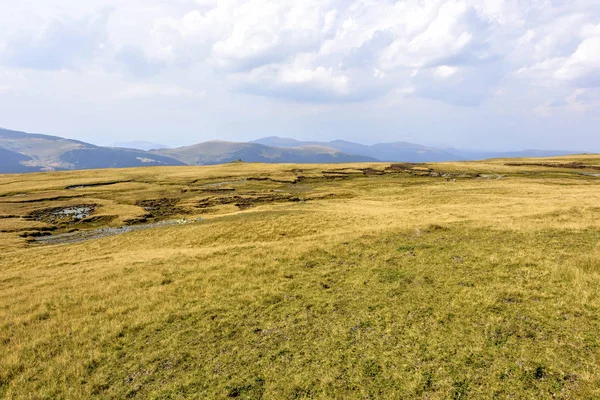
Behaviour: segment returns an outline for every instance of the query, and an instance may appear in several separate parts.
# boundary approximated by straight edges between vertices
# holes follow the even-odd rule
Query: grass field
[[[271,165],[236,163],[211,167],[176,167],[86,171],[0,176],[0,397],[32,399],[145,398],[337,399],[600,398],[600,156],[586,155],[561,158],[430,164]],[[44,240],[70,232],[72,237],[101,228],[160,223],[176,223],[117,235],[53,244]]]

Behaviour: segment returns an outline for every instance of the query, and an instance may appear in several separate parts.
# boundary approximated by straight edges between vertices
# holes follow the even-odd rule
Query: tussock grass
[[[39,246],[18,237],[18,232],[0,232],[0,395],[10,398],[425,398],[592,398],[600,396],[599,356],[600,212],[600,181],[567,169],[558,176],[555,168],[505,165],[505,159],[474,163],[431,164],[425,167],[448,173],[503,175],[502,179],[461,178],[447,183],[446,178],[411,174],[363,175],[360,168],[383,169],[389,165],[305,166],[235,164],[222,166],[92,171],[0,177],[0,213],[19,218],[32,210],[75,202],[100,204],[98,212],[117,216],[112,225],[149,212],[136,204],[142,200],[175,198],[180,212],[160,218],[204,217],[201,223],[164,227],[66,245]],[[232,204],[214,206],[209,213],[193,207],[198,201],[235,195],[185,190],[220,183],[246,197],[289,192],[302,200],[263,202],[240,208]],[[348,179],[328,179],[322,171],[354,167]],[[120,180],[127,183],[65,190],[65,186]],[[53,197],[57,194],[82,198],[23,203],[18,199]],[[600,164],[596,155],[560,159]],[[79,222],[71,226],[82,230],[95,227]],[[312,178],[290,185],[299,175]],[[269,177],[270,181],[247,180],[254,177]],[[18,191],[26,196],[8,197]]]

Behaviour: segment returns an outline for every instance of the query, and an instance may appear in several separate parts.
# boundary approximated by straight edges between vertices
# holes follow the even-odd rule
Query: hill
[[[29,167],[24,164],[31,161],[31,157],[15,152],[2,148],[0,148],[0,173],[18,173],[33,172],[40,171],[41,168]]]
[[[321,146],[331,148],[343,152],[360,155],[383,161],[425,162],[444,161],[453,161],[462,160],[463,157],[441,150],[406,142],[384,143],[369,146],[341,140],[337,140],[329,142],[315,142],[311,141],[305,142],[285,138],[273,137],[269,137],[255,140],[254,143],[272,146],[278,146],[294,148],[309,145]]]
[[[120,142],[114,143],[112,147],[127,148],[148,151],[156,149],[166,149],[171,147],[164,145],[151,142],[143,141],[130,141],[128,142]]]
[[[168,165],[185,165],[179,161],[168,157],[151,154],[140,150],[102,147],[79,141],[54,136],[39,134],[30,134],[24,132],[0,129],[0,148],[20,156],[13,155],[9,165],[5,163],[0,163],[0,173],[27,172],[27,171],[46,170],[88,169],[101,168],[130,167]]]
[[[371,157],[381,161],[395,162],[435,162],[469,160],[482,160],[492,158],[547,157],[567,155],[581,152],[553,150],[530,150],[507,152],[495,152],[479,150],[469,150],[450,148],[441,148],[429,147],[407,142],[378,143],[370,146],[342,140],[337,140],[328,142],[300,141],[294,139],[275,137],[265,137],[252,142],[270,146],[297,147],[308,145],[318,145],[336,149],[343,152]]]
[[[150,149],[150,152],[133,148],[111,147],[103,147],[80,141],[53,136],[0,129],[0,149],[3,149],[4,158],[0,165],[0,173],[10,173],[80,169],[115,168],[157,166],[210,165],[237,161],[271,163],[334,163],[379,161],[398,162],[434,162],[468,160],[492,158],[565,155],[570,152],[556,151],[530,150],[504,153],[429,147],[407,142],[382,143],[369,146],[341,140],[328,142],[302,141],[287,138],[269,137],[246,143],[218,141],[211,141],[178,148],[157,148],[162,146],[146,142],[134,142],[120,143],[126,146]]]
[[[366,156],[348,154],[338,150],[324,146],[306,145],[290,148],[276,147],[253,143],[241,143],[221,141],[211,141],[203,143],[172,149],[154,150],[150,153],[171,157],[190,165],[208,165],[231,162],[241,160],[247,162],[282,163],[332,163],[378,161],[373,158]]]
[[[196,167],[161,167],[0,175],[0,398],[15,399],[113,398],[384,399],[543,398],[600,399],[600,295],[600,217],[600,156],[419,164],[366,163],[289,165],[241,163]]]

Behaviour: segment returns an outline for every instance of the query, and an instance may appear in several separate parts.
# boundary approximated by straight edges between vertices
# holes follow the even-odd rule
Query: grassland
[[[582,156],[540,160],[509,160],[421,165],[360,164],[340,165],[271,165],[236,163],[211,167],[170,167],[0,176],[0,397],[35,399],[118,398],[240,398],[245,399],[342,398],[530,398],[600,398],[600,176],[600,156]],[[182,221],[178,224],[72,243],[48,245],[35,241],[44,235],[159,222]],[[89,213],[77,220],[59,210],[88,206]]]

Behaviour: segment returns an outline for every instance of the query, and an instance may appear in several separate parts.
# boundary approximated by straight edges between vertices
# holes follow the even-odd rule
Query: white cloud
[[[405,86],[416,87],[415,93],[437,93],[431,88],[441,80],[460,79],[462,88],[485,84],[476,97],[480,103],[496,91],[503,76],[511,76],[510,71],[519,71],[519,76],[534,81],[530,74],[538,74],[547,86],[562,81],[594,81],[596,41],[600,28],[590,12],[589,1],[575,0],[571,8],[551,4],[544,0],[534,0],[525,3],[517,0],[305,0],[199,0],[179,2],[146,1],[135,0],[125,3],[114,1],[111,14],[94,13],[94,7],[70,6],[68,0],[52,0],[73,11],[70,17],[62,17],[45,9],[49,16],[41,28],[7,29],[14,33],[0,40],[4,62],[13,65],[48,69],[73,68],[85,60],[108,71],[127,71],[132,78],[141,79],[178,70],[197,70],[199,74],[212,69],[226,88],[243,86],[248,93],[253,91],[262,96],[293,97],[300,92],[299,100],[311,99],[340,102],[372,97]],[[446,93],[439,99],[451,102],[452,93]],[[476,74],[460,74],[461,70],[476,70]],[[450,92],[459,86],[446,85]],[[454,93],[457,97],[464,98],[464,93]],[[574,32],[573,25],[583,27]]]
[[[248,75],[240,75],[239,80],[239,87],[242,91],[264,95],[304,101],[325,101],[342,100],[351,93],[349,77],[336,71],[330,67],[319,66],[313,67],[300,57],[289,65],[268,65],[255,69]]]
[[[172,85],[156,84],[130,84],[119,93],[118,97],[122,99],[136,99],[160,97],[189,97],[197,95],[194,92],[188,89]],[[200,92],[197,96],[204,96],[205,92]]]
[[[28,86],[0,77],[4,98],[21,93],[24,85],[31,94],[64,90],[64,98],[80,99],[90,107],[101,99],[182,99],[191,108],[203,89],[209,91],[215,107],[236,115],[240,107],[248,107],[250,116],[257,110],[270,110],[282,103],[289,109],[307,109],[306,103],[315,103],[318,109],[326,107],[321,103],[335,103],[331,108],[349,109],[353,102],[363,101],[366,111],[375,102],[381,110],[402,103],[403,110],[381,117],[393,119],[414,102],[431,111],[451,109],[458,114],[457,106],[490,109],[497,105],[529,114],[537,106],[538,112],[554,115],[564,112],[587,113],[600,107],[595,91],[600,85],[600,3],[596,0],[303,0],[88,0],[6,1],[0,16],[0,67],[36,77]],[[104,90],[91,84],[93,71],[101,71],[112,85]],[[248,102],[247,94],[259,96]]]
[[[31,26],[27,29],[12,30],[4,35],[4,41],[0,53],[0,64],[21,68],[47,70],[57,70],[77,67],[88,62],[103,50],[103,44],[107,34],[106,25],[113,10],[108,7],[99,12],[77,18],[63,16],[59,18],[53,18],[40,25]]]
[[[434,71],[434,75],[439,78],[444,79],[448,78],[456,74],[458,70],[458,68],[445,65],[444,65],[437,67]]]
[[[552,86],[563,85],[568,85],[573,87],[584,88],[596,87],[600,86],[600,25],[585,25],[579,34],[573,35],[576,39],[577,45],[572,52],[560,57],[548,57],[532,65],[521,68],[517,71],[517,75],[530,79],[539,84]]]
[[[600,86],[600,34],[596,37],[588,38],[582,41],[576,50],[554,74],[559,79],[575,82],[583,87],[590,86]]]

